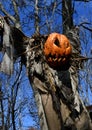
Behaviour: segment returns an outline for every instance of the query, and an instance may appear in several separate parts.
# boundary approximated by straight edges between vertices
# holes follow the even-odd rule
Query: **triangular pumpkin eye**
[[[60,43],[58,39],[56,37],[54,44],[59,47],[60,47]]]

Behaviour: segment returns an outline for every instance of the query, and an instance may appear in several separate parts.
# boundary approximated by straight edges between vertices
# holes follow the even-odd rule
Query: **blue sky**
[[[83,3],[77,2],[75,4],[75,8],[74,21],[75,25],[79,25],[79,23],[84,22],[88,22],[92,23],[92,1],[90,2],[81,2]],[[30,84],[26,75],[26,71],[24,67],[23,69],[23,73],[22,76],[23,76],[22,80],[23,80],[20,86],[21,86],[20,89],[19,93],[20,93],[17,100],[18,100],[19,102],[20,98],[24,97],[28,97],[30,101],[31,95],[33,95],[32,90]],[[24,18],[24,22],[27,23],[29,23],[28,28],[26,24],[25,28],[23,24],[22,27],[23,25],[23,31],[27,36],[31,36],[34,32],[35,31],[33,26],[34,24],[32,18],[28,19],[26,19],[28,11],[29,11],[34,14],[34,8],[31,8],[31,10],[28,4],[28,10],[24,9],[24,14],[21,9],[20,11],[19,9],[21,18],[23,20],[22,18]],[[62,17],[57,14],[58,15],[54,15],[50,17],[49,16],[49,20],[50,22],[52,18],[53,18],[55,22],[53,22],[53,28],[49,31],[51,32],[56,31],[61,32],[62,30],[59,25],[62,24]],[[24,127],[27,126],[31,126],[29,125],[33,126],[35,123],[31,117],[27,116],[23,118],[23,122],[22,122]],[[89,38],[88,36],[88,43],[85,51],[82,51],[83,55],[87,54],[87,56],[91,53],[89,52],[90,48],[92,48],[92,43],[91,34]],[[92,94],[90,90],[91,89],[88,89],[89,97],[90,104],[92,104]],[[48,5],[49,6],[51,1],[53,2],[54,0],[43,0],[46,1],[46,5]],[[9,4],[8,2],[7,6],[5,6],[7,9],[7,10],[10,9]],[[41,20],[45,20],[45,17],[44,19],[42,15],[41,17]],[[6,78],[2,76],[4,75],[0,75],[0,78]],[[87,32],[86,36],[87,36],[89,32]],[[28,112],[28,110],[27,110],[23,112]],[[44,27],[43,29],[42,27],[42,33],[43,31]],[[83,44],[85,43],[83,43],[81,44],[85,47]],[[10,2],[10,0],[6,1],[9,2]],[[12,10],[11,13],[12,14],[13,14]],[[58,7],[61,8],[61,7],[62,6]],[[91,24],[90,27],[92,27]],[[58,28],[55,27],[58,26]],[[84,85],[84,83],[81,84]],[[13,83],[13,78],[12,81]],[[4,4],[6,5],[6,3]],[[25,130],[25,128],[23,129]],[[85,97],[85,94],[84,95]]]
[[[81,2],[76,2],[75,6],[76,10],[76,12],[74,16],[74,21],[76,25],[77,25],[83,22],[88,22],[91,24],[89,25],[84,25],[86,26],[90,26],[88,27],[92,28],[92,1],[88,2],[83,2],[79,3]],[[88,94],[88,99],[87,99],[90,104],[92,104],[92,92],[91,92],[92,90],[90,90],[90,86],[92,89],[92,81],[91,84],[87,84],[86,81],[86,80],[91,81],[92,79],[91,80],[92,75],[92,64],[91,62],[90,67],[88,63],[90,62],[89,60],[85,66],[88,66],[87,70],[84,68],[84,70],[82,72],[82,76],[86,76],[86,77],[81,83],[82,90],[84,91],[83,95],[82,96],[84,95],[84,102],[86,98],[86,94]],[[90,35],[92,35],[89,31],[86,31],[85,35],[84,33],[84,40],[83,38],[81,39],[82,51],[82,55],[90,57],[92,57],[92,55],[90,51],[92,50],[92,36]],[[88,74],[89,74],[91,75],[90,79],[87,79],[87,72],[88,70]],[[82,27],[80,28],[82,32],[81,35],[82,36],[84,31],[85,31]],[[84,87],[85,85],[86,87],[86,88]]]

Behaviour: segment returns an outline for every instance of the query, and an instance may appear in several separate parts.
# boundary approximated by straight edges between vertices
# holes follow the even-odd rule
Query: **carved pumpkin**
[[[72,51],[72,47],[68,38],[64,35],[56,33],[53,33],[49,35],[47,40],[45,44],[44,45],[44,52],[46,59],[46,60],[50,67],[54,68],[52,69],[63,70],[67,70],[69,68],[70,64],[70,58]]]

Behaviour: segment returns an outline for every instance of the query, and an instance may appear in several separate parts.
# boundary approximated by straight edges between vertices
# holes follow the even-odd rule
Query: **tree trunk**
[[[39,10],[38,6],[39,0],[36,0],[35,3],[35,34],[39,34],[40,30],[39,23]]]
[[[27,63],[26,65],[29,79],[34,91],[35,97],[37,103],[40,122],[41,130],[92,130],[92,128],[90,118],[88,113],[84,105],[79,96],[78,91],[78,84],[77,65],[79,68],[79,61],[76,61],[75,58],[76,54],[78,57],[80,54],[79,36],[76,28],[72,29],[74,30],[69,30],[71,29],[73,25],[71,15],[69,11],[71,3],[67,0],[63,0],[63,13],[67,14],[69,15],[65,17],[65,15],[63,16],[63,20],[65,23],[63,30],[69,39],[71,44],[72,44],[72,48],[71,65],[69,69],[65,71],[61,71],[52,69],[47,63],[43,52],[44,44],[48,36],[42,36],[37,33],[34,37],[26,39],[28,44],[26,50],[26,55]],[[24,38],[25,38],[23,34],[21,37],[25,40]],[[12,33],[16,35],[15,31],[10,33]],[[21,48],[18,52],[22,52]],[[17,50],[18,49],[15,45],[15,49]],[[64,19],[69,18],[68,21]],[[24,43],[25,45],[26,41],[24,41],[23,45]],[[19,33],[21,34],[20,30]],[[13,40],[15,40],[18,38],[14,37],[17,38]],[[25,55],[20,54],[23,56]]]
[[[33,38],[35,41],[36,45],[30,52],[30,49],[34,43],[30,43],[30,45],[28,45],[27,52],[27,64],[28,74],[30,82],[32,85],[35,95],[38,108],[38,112],[40,121],[41,130],[91,130],[91,123],[89,115],[80,98],[78,92],[77,87],[78,89],[78,79],[76,66],[76,62],[73,63],[69,69],[70,70],[64,71],[60,71],[54,70],[51,68],[49,66],[46,62],[43,52],[43,47],[45,40],[46,42],[47,37],[40,36],[34,37]],[[71,43],[75,43],[74,42],[73,38],[71,41]],[[77,36],[75,34],[75,32],[74,31],[75,39]],[[77,41],[78,43],[78,38]]]
[[[72,31],[71,28],[73,27],[73,23],[72,14],[73,13],[72,6],[72,0],[63,0],[62,3],[62,9],[63,27],[63,31],[67,36],[68,37],[73,48],[72,53],[75,53],[76,55],[72,55],[72,63],[68,71],[60,71],[54,70],[51,68],[49,66],[46,62],[43,52],[43,47],[45,42],[47,38],[39,35],[38,35],[34,37],[33,36],[34,42],[29,44],[27,48],[27,66],[29,79],[32,85],[34,91],[37,104],[38,108],[38,112],[40,121],[41,130],[92,130],[90,118],[88,113],[83,103],[80,98],[79,94],[78,93],[78,84],[77,65],[79,68],[79,62],[74,60],[74,58],[77,54],[78,57],[80,54],[80,47],[78,31],[75,27]],[[36,43],[36,47],[35,45],[33,50],[32,48],[31,51],[29,51],[33,44]]]
[[[63,33],[65,33],[73,27],[73,13],[72,0],[62,0],[62,19],[63,23],[62,21],[63,25]]]
[[[1,110],[1,116],[2,124],[1,122],[2,126],[2,130],[5,130],[5,126],[4,119],[4,114],[3,103],[2,98],[0,102]]]

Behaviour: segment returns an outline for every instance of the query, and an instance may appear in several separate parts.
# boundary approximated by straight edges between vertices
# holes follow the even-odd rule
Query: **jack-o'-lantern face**
[[[46,60],[50,67],[54,68],[55,69],[62,70],[66,70],[68,69],[70,65],[69,60],[70,62],[70,58],[72,51],[72,45],[71,47],[70,42],[68,38],[64,35],[56,33],[53,33],[49,35],[47,40],[45,44],[44,45],[44,52],[46,59]]]

